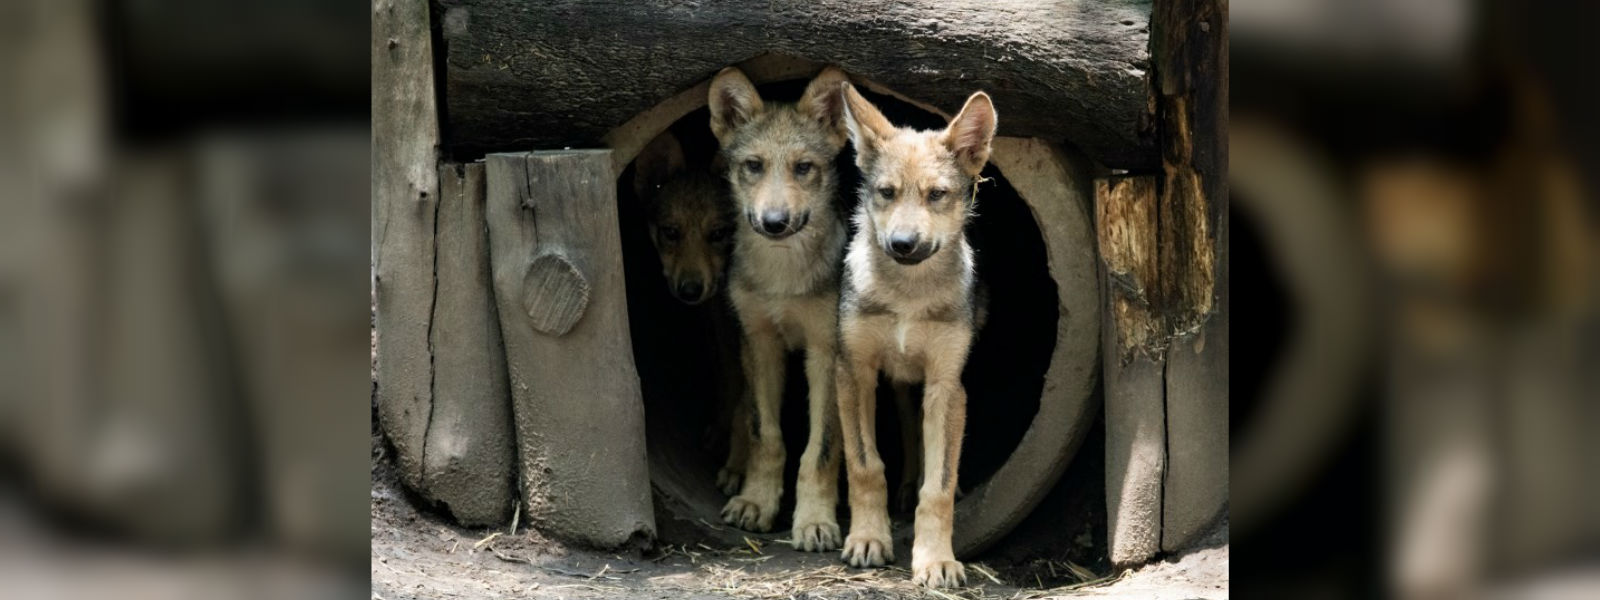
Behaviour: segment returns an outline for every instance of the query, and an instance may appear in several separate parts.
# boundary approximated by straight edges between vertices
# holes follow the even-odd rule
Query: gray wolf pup
[[[878,372],[897,384],[923,382],[922,473],[916,512],[912,561],[913,581],[934,588],[965,584],[964,566],[954,558],[951,541],[954,497],[965,418],[966,395],[960,377],[982,315],[982,297],[975,281],[973,252],[963,229],[974,207],[977,179],[989,156],[998,118],[990,98],[982,92],[974,93],[945,130],[919,131],[895,127],[848,83],[844,87],[847,129],[862,176],[859,205],[855,215],[857,229],[847,249],[840,295],[840,355],[835,376],[847,467],[852,524],[841,555],[852,567],[879,566],[893,560],[883,463],[877,451],[874,424]]]
[[[729,293],[744,334],[743,362],[753,407],[748,423],[752,438],[741,491],[722,510],[723,521],[747,530],[771,531],[782,493],[785,452],[779,420],[787,350],[804,350],[809,399],[809,433],[797,480],[792,535],[797,548],[811,552],[838,549],[841,537],[836,517],[839,452],[833,366],[837,350],[838,272],[847,232],[836,206],[837,173],[833,163],[846,142],[840,87],[847,79],[837,68],[826,68],[811,81],[800,100],[792,105],[763,101],[744,73],[729,67],[713,78],[709,93],[712,132],[720,143],[728,167],[726,179],[742,225],[735,233]]]
[[[667,131],[651,142],[636,159],[634,186],[636,196],[645,206],[650,237],[659,257],[669,293],[686,305],[706,307],[701,313],[705,327],[717,349],[721,372],[739,372],[739,328],[721,293],[732,249],[735,226],[735,210],[719,175],[725,167],[719,159],[706,166],[690,166],[676,137]],[[723,432],[729,436],[727,460],[718,473],[717,486],[730,496],[738,493],[744,472],[750,435],[746,426],[748,403],[742,400],[745,388],[741,377],[726,377],[718,388],[715,425],[706,427],[708,440]]]

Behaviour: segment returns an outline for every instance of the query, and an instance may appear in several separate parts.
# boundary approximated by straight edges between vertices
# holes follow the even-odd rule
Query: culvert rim
[[[1099,288],[1094,232],[1088,215],[1092,197],[1089,161],[1056,145],[1034,138],[996,137],[989,162],[998,169],[1029,208],[1045,246],[1048,271],[1056,285],[1058,305],[1055,342],[1035,416],[1013,452],[991,476],[956,502],[953,545],[957,556],[967,557],[980,553],[1016,527],[1033,510],[1062,475],[1089,430],[1099,405],[1093,392],[1099,377],[1100,341]],[[613,176],[620,177],[648,142],[688,114],[706,105],[710,78],[659,103],[607,133],[604,139],[612,149]],[[757,85],[813,76],[824,64],[766,53],[736,65]],[[664,494],[663,509],[722,527],[714,515],[699,515],[686,505],[678,477],[669,477],[652,463],[652,487]],[[850,81],[876,93],[889,95],[949,120],[950,114],[853,74]],[[892,534],[899,544],[912,538],[911,523],[899,523]],[[842,520],[848,511],[847,488],[842,488],[838,511]]]

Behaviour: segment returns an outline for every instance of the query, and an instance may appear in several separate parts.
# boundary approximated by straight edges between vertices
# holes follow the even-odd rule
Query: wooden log
[[[468,525],[499,525],[508,521],[513,502],[514,457],[510,402],[501,336],[491,283],[485,212],[484,164],[474,163],[463,165],[443,164],[439,170],[441,193],[436,235],[437,287],[430,339],[434,359],[433,402],[424,451],[424,496],[442,503],[458,522]]]
[[[1176,335],[1168,349],[1165,396],[1167,439],[1167,467],[1163,486],[1162,551],[1173,552],[1187,547],[1210,530],[1229,506],[1230,443],[1228,317],[1226,226],[1224,216],[1224,226],[1220,228],[1217,312],[1195,332]]]
[[[936,106],[959,106],[972,90],[985,89],[1006,112],[999,134],[1071,141],[1097,161],[1118,168],[1154,167],[1158,158],[1151,140],[1139,134],[1139,121],[1148,109],[1148,3],[1132,0],[1097,3],[1023,3],[896,1],[789,3],[777,5],[719,0],[687,4],[663,1],[511,2],[503,0],[442,0],[441,5],[448,151],[457,157],[532,147],[581,147],[598,145],[609,131],[673,95],[712,77],[719,69],[768,53],[830,63]]]
[[[396,463],[403,482],[413,489],[422,489],[423,451],[432,404],[432,357],[428,341],[435,291],[434,237],[438,190],[437,172],[438,116],[435,104],[433,60],[428,3],[424,0],[377,0],[372,14],[372,187],[373,209],[372,250],[377,312],[377,399],[380,424],[396,452]]]
[[[1105,389],[1106,447],[1106,497],[1108,521],[1108,548],[1112,564],[1121,567],[1145,562],[1160,552],[1163,474],[1167,467],[1164,371],[1166,367],[1162,338],[1167,326],[1152,300],[1159,284],[1157,200],[1155,177],[1148,176],[1103,179],[1096,182],[1096,209],[1104,294],[1102,345]]]
[[[1162,505],[1162,550],[1173,552],[1185,547],[1211,528],[1227,507],[1229,478],[1229,414],[1226,215],[1228,198],[1227,123],[1227,4],[1213,0],[1182,1],[1157,1],[1152,15],[1157,137],[1162,156],[1163,176],[1160,187],[1160,302],[1173,338],[1166,346],[1165,408],[1167,458]]]
[[[610,547],[648,542],[655,530],[646,460],[644,411],[629,329],[610,150],[493,154],[486,158],[489,229],[494,288],[510,379],[524,509],[530,521],[550,535],[593,546]],[[555,308],[577,306],[580,292],[587,296],[582,310]],[[568,276],[552,275],[570,266]],[[562,269],[539,268],[535,265],[556,265]],[[573,274],[586,284],[574,286]]]
[[[1161,174],[1102,180],[1097,187],[1099,241],[1107,286],[1106,311],[1107,492],[1111,562],[1125,567],[1186,546],[1214,524],[1228,502],[1228,390],[1226,293],[1226,271],[1217,265],[1226,257],[1225,236],[1227,150],[1226,7],[1212,0],[1157,0],[1152,13],[1153,107],[1152,131],[1161,155]]]

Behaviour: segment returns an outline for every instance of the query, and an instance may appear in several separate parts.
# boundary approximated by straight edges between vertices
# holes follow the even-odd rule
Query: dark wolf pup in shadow
[[[720,177],[725,167],[719,157],[706,165],[695,165],[686,160],[681,144],[671,132],[665,132],[652,141],[636,159],[634,186],[636,197],[644,203],[650,237],[656,249],[669,293],[683,304],[702,307],[696,317],[703,317],[705,330],[715,347],[722,377],[715,400],[715,424],[707,427],[707,440],[724,432],[728,435],[728,456],[717,476],[717,487],[730,496],[737,494],[742,483],[750,437],[746,424],[748,407],[739,356],[740,331],[723,291],[732,250],[736,211]]]

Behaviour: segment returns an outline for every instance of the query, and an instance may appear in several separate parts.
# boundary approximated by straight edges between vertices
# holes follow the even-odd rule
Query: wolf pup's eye
[[[747,171],[752,174],[758,174],[762,173],[763,167],[762,161],[759,159],[752,158],[746,160],[744,164]]]
[[[937,188],[929,191],[927,197],[929,203],[936,202],[944,198],[946,194],[946,190]]]
[[[798,162],[794,167],[794,175],[797,177],[802,177],[810,173],[813,167],[813,163],[806,161]]]
[[[661,236],[665,241],[672,242],[678,242],[681,238],[682,235],[681,230],[673,226],[662,226],[659,230]]]
[[[886,186],[878,188],[878,192],[881,197],[886,200],[892,200],[895,195],[895,188]]]
[[[708,237],[709,241],[713,243],[720,243],[725,241],[731,237],[733,229],[731,226],[722,226],[711,231]]]

